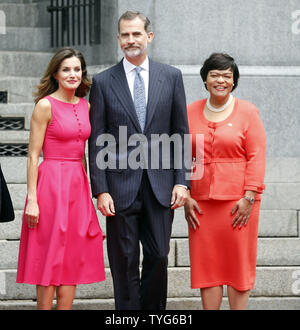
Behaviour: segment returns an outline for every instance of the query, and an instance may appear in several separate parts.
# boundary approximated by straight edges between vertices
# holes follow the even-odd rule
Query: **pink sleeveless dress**
[[[46,130],[43,147],[44,160],[40,165],[38,171],[37,195],[40,212],[39,222],[36,228],[29,229],[24,215],[21,234],[17,275],[17,283],[23,283],[47,286],[71,285],[84,284],[103,281],[105,277],[103,254],[103,240],[104,236],[99,225],[95,209],[91,199],[89,184],[87,176],[81,161],[85,151],[85,142],[90,134],[90,127],[88,105],[87,101],[81,98],[78,104],[65,103],[50,96],[46,96],[51,103],[52,119]]]

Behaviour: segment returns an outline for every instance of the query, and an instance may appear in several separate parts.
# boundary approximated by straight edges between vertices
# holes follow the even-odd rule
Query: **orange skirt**
[[[255,201],[248,223],[240,229],[237,226],[233,229],[232,222],[234,215],[230,214],[237,201],[232,201],[210,200],[208,201],[197,201],[203,213],[197,216],[201,225],[195,230],[189,227],[189,247],[191,271],[191,288],[199,288],[212,287],[222,285],[228,285],[240,291],[250,290],[254,287],[256,268],[257,244],[260,201]]]

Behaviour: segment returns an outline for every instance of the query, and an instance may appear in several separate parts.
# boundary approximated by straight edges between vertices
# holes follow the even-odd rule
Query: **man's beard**
[[[147,47],[133,46],[129,46],[131,47],[126,48],[125,47],[123,51],[127,57],[132,58],[138,57],[144,53]]]

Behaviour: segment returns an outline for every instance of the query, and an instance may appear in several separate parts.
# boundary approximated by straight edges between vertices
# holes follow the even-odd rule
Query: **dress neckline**
[[[74,105],[78,105],[81,101],[81,98],[78,99],[80,100],[76,103],[65,102],[57,99],[57,98],[52,97],[54,96],[49,95],[47,96],[53,99],[53,100],[66,104]]]
[[[201,115],[200,116],[201,120],[207,125],[216,127],[221,126],[228,123],[232,118],[235,114],[237,110],[238,102],[238,100],[235,96],[234,101],[234,107],[230,115],[225,119],[221,121],[217,122],[210,121],[206,118],[204,114],[204,110],[207,99],[204,99],[200,110]]]

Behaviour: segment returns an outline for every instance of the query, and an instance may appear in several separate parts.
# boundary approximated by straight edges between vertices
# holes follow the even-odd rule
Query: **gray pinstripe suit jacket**
[[[128,146],[126,151],[120,151],[120,144],[128,143],[119,139],[119,126],[126,127],[128,138],[134,134],[142,134],[128,85],[122,61],[116,65],[101,73],[94,76],[90,96],[91,109],[90,113],[91,131],[89,142],[89,164],[92,192],[94,197],[103,192],[110,193],[114,201],[116,211],[125,209],[134,201],[139,189],[143,172],[143,168],[133,169],[121,169],[118,162],[119,159],[127,159],[136,146]],[[163,156],[170,159],[170,169],[164,169],[160,158],[158,169],[151,168],[151,139],[151,134],[165,134],[169,135],[178,134],[182,137],[182,145],[176,143],[177,151],[181,153],[183,162],[183,135],[188,133],[188,126],[185,94],[181,72],[176,68],[149,60],[149,85],[147,111],[145,128],[143,133],[146,138],[148,155],[148,167],[147,171],[153,192],[160,203],[169,208],[173,186],[177,184],[190,185],[185,176],[186,171],[183,165],[181,169],[174,169],[174,149],[171,145],[169,154]],[[104,133],[111,134],[115,139],[117,169],[99,169],[96,156],[101,163],[99,156],[105,147],[96,145],[97,138]],[[162,150],[154,150],[155,155]]]

